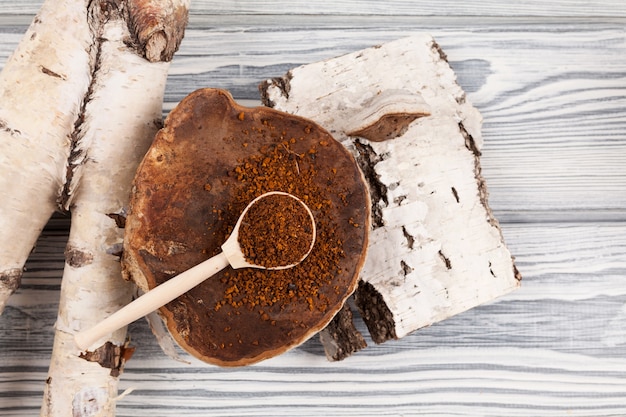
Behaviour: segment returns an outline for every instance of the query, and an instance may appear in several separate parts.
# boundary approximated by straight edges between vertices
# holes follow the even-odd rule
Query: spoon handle
[[[90,329],[75,334],[75,341],[80,350],[85,350],[101,338],[154,311],[183,294],[226,267],[229,263],[226,257],[222,252],[172,278],[151,290],[100,322]]]

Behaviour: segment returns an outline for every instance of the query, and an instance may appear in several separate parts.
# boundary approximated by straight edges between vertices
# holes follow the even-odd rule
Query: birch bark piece
[[[217,253],[243,209],[253,198],[270,191],[288,192],[303,200],[312,210],[316,219],[317,235],[314,249],[300,265],[281,271],[227,268],[160,309],[169,330],[182,348],[203,361],[222,366],[248,365],[277,355],[302,343],[327,325],[356,287],[358,275],[364,261],[369,227],[369,200],[363,177],[353,157],[325,131],[311,121],[263,107],[248,108],[237,105],[226,91],[212,89],[202,89],[188,95],[172,110],[137,172],[126,226],[123,265],[125,271],[145,292]],[[326,264],[327,257],[335,257],[336,264]]]
[[[79,350],[74,341],[74,335],[82,330],[90,328],[131,301],[134,286],[122,277],[120,261],[124,230],[124,219],[135,171],[162,123],[162,103],[169,66],[168,62],[149,62],[129,44],[130,35],[128,21],[132,18],[125,2],[109,9],[98,3],[91,11],[89,24],[95,35],[98,60],[82,116],[83,121],[74,135],[80,150],[80,157],[73,159],[71,181],[66,188],[66,203],[73,214],[61,287],[61,294],[50,367],[44,389],[44,400],[40,415],[48,417],[65,416],[114,416],[119,376],[132,349],[127,347],[126,329],[121,329],[97,342],[86,351]],[[184,6],[185,2],[173,1]]]
[[[9,296],[19,287],[24,264],[44,226],[57,207],[56,201],[63,186],[71,144],[70,136],[81,109],[81,103],[90,83],[92,51],[92,35],[87,24],[87,1],[60,1],[46,0],[16,49],[6,63],[0,75],[0,188],[4,196],[0,206],[0,228],[4,242],[0,247],[0,314]]]
[[[353,153],[367,179],[372,201],[372,228],[367,256],[355,300],[375,342],[397,338],[491,300],[518,288],[521,277],[504,242],[498,223],[488,205],[485,179],[481,176],[480,159],[482,118],[477,109],[472,106],[459,86],[443,52],[430,35],[419,34],[414,36],[336,58],[295,68],[281,78],[267,81],[261,87],[264,103],[269,106],[314,120],[327,129]],[[382,124],[393,123],[393,119],[384,120],[385,111],[370,107],[380,94],[387,95],[397,92],[401,102],[407,102],[407,93],[414,94],[414,104],[403,106],[415,115],[420,104],[431,113],[418,116],[396,137],[358,137],[359,130],[353,127],[363,119],[362,114],[378,112]]]

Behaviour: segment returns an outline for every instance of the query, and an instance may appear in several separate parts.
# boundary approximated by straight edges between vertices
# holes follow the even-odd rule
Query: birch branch
[[[4,244],[0,246],[0,314],[10,295],[19,287],[24,264],[45,224],[57,207],[56,201],[64,183],[66,164],[71,148],[70,136],[81,109],[81,102],[89,87],[91,75],[90,64],[93,55],[92,34],[87,24],[87,1],[73,0],[46,0],[16,49],[5,65],[0,76],[0,186],[4,197],[0,207],[0,227]]]
[[[310,118],[326,128],[354,154],[368,181],[372,202],[372,231],[367,255],[355,301],[375,342],[397,338],[491,300],[517,288],[521,279],[502,237],[499,226],[487,202],[487,188],[480,168],[481,128],[482,118],[476,109],[469,103],[443,53],[434,40],[428,35],[418,35],[344,56],[292,69],[285,77],[266,82],[262,87],[265,103],[277,109]],[[335,340],[328,348],[331,354],[336,348]]]
[[[171,55],[161,52],[177,48],[181,38],[167,38],[166,45],[143,43],[132,35],[129,29],[146,31],[163,23],[158,16],[177,16],[182,20],[168,21],[167,25],[177,25],[175,32],[182,38],[186,21],[188,2],[182,0],[160,1],[158,9],[154,9],[155,2],[148,2],[146,7],[151,7],[156,20],[146,20],[134,14],[144,10],[138,2],[99,2],[90,11],[89,24],[95,35],[97,52],[93,78],[81,117],[82,122],[74,133],[76,144],[69,166],[72,174],[64,190],[64,204],[71,209],[72,221],[66,256],[51,364],[45,386],[41,416],[114,416],[118,378],[131,351],[126,347],[126,329],[122,329],[99,341],[86,352],[81,352],[74,343],[74,334],[92,326],[130,302],[133,291],[131,284],[122,278],[119,260],[122,248],[124,218],[132,180],[137,167],[161,124],[163,96],[169,63],[157,60],[151,63],[143,54],[170,60]]]

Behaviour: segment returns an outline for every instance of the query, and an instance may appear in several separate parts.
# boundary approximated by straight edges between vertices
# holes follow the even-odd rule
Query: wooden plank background
[[[119,416],[353,416],[380,415],[569,416],[626,416],[626,3],[621,0],[588,1],[418,1],[400,0],[386,1],[347,0],[328,3],[308,1],[192,1],[192,16],[185,40],[173,63],[166,96],[166,110],[197,87],[228,88],[239,102],[259,104],[258,82],[282,74],[292,67],[343,54],[418,32],[430,32],[443,48],[469,98],[484,116],[483,172],[490,191],[490,202],[524,279],[521,290],[399,340],[370,347],[341,363],[327,363],[317,338],[280,357],[247,368],[223,369],[205,365],[181,353],[189,363],[175,362],[160,351],[143,320],[130,326],[136,352],[122,377],[121,389],[136,389],[117,403]],[[29,262],[23,284],[0,319],[0,416],[32,416],[38,413],[51,350],[68,222],[58,217],[49,224]],[[42,1],[0,1],[0,66],[6,61]]]

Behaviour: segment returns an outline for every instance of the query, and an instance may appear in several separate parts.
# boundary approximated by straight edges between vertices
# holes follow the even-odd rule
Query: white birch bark
[[[128,22],[128,3],[118,2],[115,6],[100,10],[92,17],[103,21],[99,34],[98,59],[90,95],[85,107],[84,120],[77,135],[80,144],[71,163],[72,181],[65,189],[72,215],[72,221],[66,256],[52,358],[44,393],[41,416],[111,416],[115,414],[118,377],[122,370],[126,353],[126,328],[119,330],[99,341],[84,353],[73,342],[76,332],[90,328],[131,301],[133,286],[122,278],[120,261],[123,237],[123,219],[135,171],[161,123],[163,97],[169,62],[158,62],[166,57],[160,54],[163,44],[151,49],[157,59],[152,63],[137,53],[137,49],[128,45],[131,38]],[[184,20],[178,23],[184,30],[188,1],[161,2],[161,12],[171,6],[184,8]],[[166,43],[176,42],[176,48],[180,40],[168,39]]]
[[[441,50],[429,35],[418,35],[337,58],[296,68],[281,79],[268,81],[265,86],[265,103],[277,109],[310,118],[326,128],[354,154],[368,179],[373,205],[373,219],[367,258],[361,276],[357,302],[374,340],[378,342],[397,338],[517,289],[520,277],[487,202],[487,190],[480,171],[479,155],[482,143],[480,114],[467,100]],[[406,122],[403,117],[410,113],[419,118],[401,129],[393,129],[394,118]],[[392,101],[389,95],[398,94],[398,103],[406,103],[384,118],[386,108]],[[381,112],[379,125],[372,129],[369,115]],[[352,136],[361,131],[368,131],[368,139]],[[415,96],[413,104],[408,103],[407,94]],[[391,140],[388,132],[400,134]]]
[[[16,49],[5,65],[0,76],[0,188],[4,197],[0,204],[0,230],[3,243],[0,247],[0,314],[9,297],[19,285],[24,264],[45,224],[57,207],[56,201],[64,182],[66,163],[70,153],[71,143],[70,135],[81,109],[82,100],[90,84],[92,55],[92,34],[87,24],[87,1],[75,0],[46,0]]]

